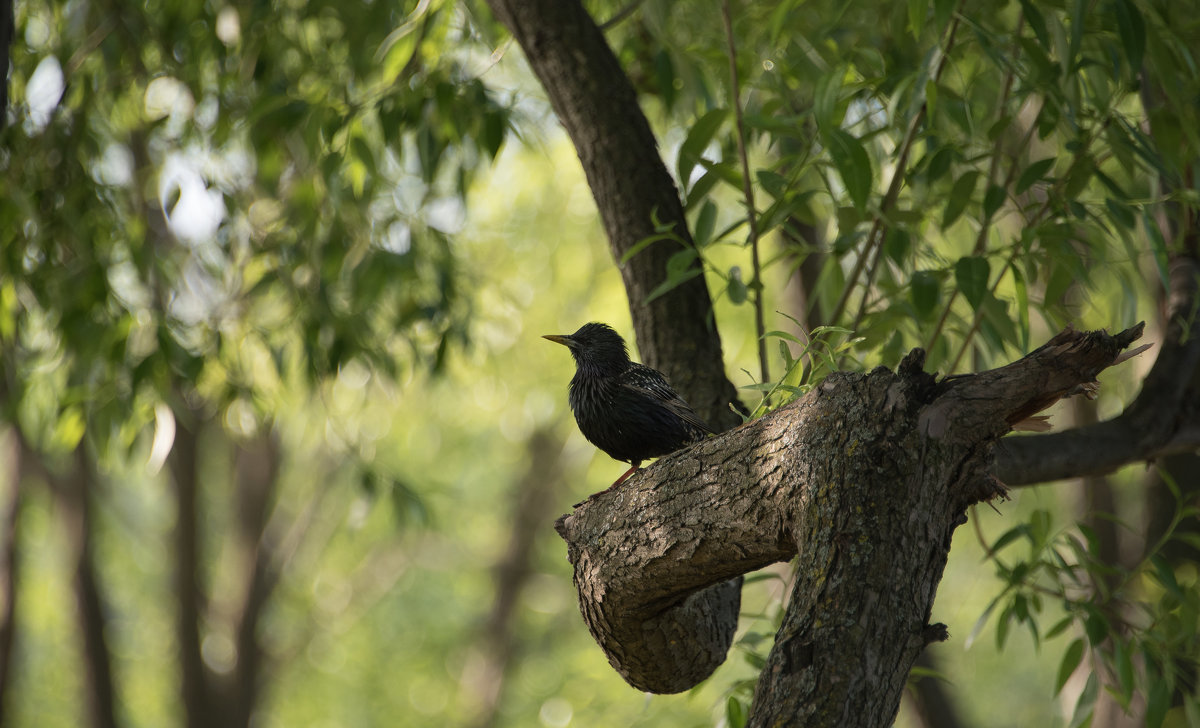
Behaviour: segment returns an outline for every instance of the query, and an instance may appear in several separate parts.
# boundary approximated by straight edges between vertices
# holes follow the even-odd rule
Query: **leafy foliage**
[[[236,450],[266,431],[284,432],[283,468],[293,476],[274,513],[296,528],[330,510],[324,539],[350,541],[336,517],[383,542],[396,528],[422,525],[443,548],[423,544],[373,551],[357,542],[283,591],[264,633],[312,662],[313,674],[289,675],[282,694],[352,693],[355,677],[383,696],[397,671],[422,673],[411,688],[423,716],[445,720],[464,665],[471,614],[444,605],[487,601],[486,577],[428,572],[374,596],[395,613],[435,615],[437,629],[340,678],[338,655],[404,641],[370,618],[327,612],[351,580],[370,586],[389,563],[470,543],[472,564],[495,554],[497,518],[474,487],[518,470],[509,447],[553,407],[540,398],[550,366],[513,353],[518,331],[624,311],[592,271],[609,271],[560,219],[531,236],[525,222],[553,207],[564,173],[552,165],[538,192],[515,198],[516,182],[488,188],[500,202],[471,197],[477,178],[517,132],[534,143],[554,126],[524,93],[530,84],[488,15],[473,3],[261,3],[235,6],[170,0],[150,5],[19,3],[9,119],[0,154],[0,407],[44,461],[58,468],[74,450],[102,466],[108,530],[157,523],[130,551],[160,552],[170,519],[142,466],[172,419],[205,435],[207,506],[237,500],[216,485],[230,480]],[[744,388],[761,394],[755,415],[804,393],[835,367],[895,365],[912,345],[928,348],[930,366],[946,372],[1004,362],[1061,325],[1124,326],[1143,317],[1200,205],[1193,168],[1200,155],[1200,39],[1188,6],[1149,0],[851,3],[816,0],[733,5],[741,99],[730,94],[727,47],[713,6],[656,1],[589,5],[597,16],[623,18],[605,30],[657,124],[691,221],[694,249],[665,224],[644,245],[676,245],[657,297],[704,270],[735,371],[763,339],[783,374]],[[1099,556],[1098,535],[1059,513],[1039,508],[988,546],[1000,591],[979,620],[1008,651],[1020,626],[1039,644],[1056,644],[1054,691],[1069,692],[1079,668],[1088,673],[1071,709],[1079,726],[1106,693],[1127,707],[1141,698],[1152,726],[1180,713],[1195,722],[1196,592],[1193,566],[1167,559],[1160,545],[1123,572]],[[543,556],[545,611],[535,611],[528,702],[554,719],[569,662],[589,687],[604,666],[552,651],[574,627],[560,554]],[[749,620],[714,714],[740,726],[779,614],[779,576],[747,579],[773,596]],[[765,271],[754,275],[734,109],[742,110]],[[403,390],[402,446],[381,441],[395,387]],[[784,315],[770,331],[754,331],[745,313],[764,298]],[[1194,539],[1195,510],[1181,494],[1173,539]],[[495,204],[489,231],[469,230],[468,210]],[[302,705],[276,701],[276,723],[309,719]],[[214,543],[233,543],[234,516],[209,525]],[[572,694],[581,715],[609,716],[597,698]],[[446,515],[462,501],[484,512],[465,525]],[[445,388],[413,387],[425,370],[447,374]],[[207,554],[217,584],[229,583],[221,550]],[[150,558],[143,580],[166,582],[168,567]],[[34,533],[48,531],[46,507],[31,507]],[[804,289],[803,306],[782,291],[792,278]],[[467,349],[469,331],[482,339],[486,355]],[[433,496],[412,478],[441,479]],[[336,641],[307,623],[326,618]],[[149,675],[140,690],[169,693]],[[324,479],[357,486],[330,493]],[[571,254],[549,252],[560,237]]]

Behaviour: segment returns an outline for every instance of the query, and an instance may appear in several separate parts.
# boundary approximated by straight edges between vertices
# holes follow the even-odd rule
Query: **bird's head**
[[[618,373],[628,367],[630,362],[625,343],[621,337],[614,329],[603,323],[592,322],[584,325],[573,334],[567,335],[547,335],[542,337],[564,345],[570,349],[578,368],[592,370],[602,373]]]

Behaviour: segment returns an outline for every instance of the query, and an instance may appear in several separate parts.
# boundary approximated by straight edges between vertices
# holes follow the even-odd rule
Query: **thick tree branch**
[[[801,566],[789,610],[757,690],[754,724],[885,725],[895,713],[910,667],[925,644],[942,633],[927,621],[953,533],[969,504],[998,496],[1004,489],[990,474],[991,444],[1017,421],[1093,380],[1142,331],[1140,326],[1115,336],[1067,330],[1022,360],[1000,369],[938,381],[922,371],[923,352],[913,351],[896,373],[880,368],[868,374],[835,373],[807,396],[762,418],[653,464],[618,488],[595,495],[559,521],[558,528],[568,545],[585,622],[622,676],[637,688],[664,693],[685,690],[723,661],[724,625],[712,625],[701,611],[690,625],[683,617],[696,590],[800,553]]]
[[[1180,254],[1171,261],[1169,273],[1168,327],[1155,363],[1146,377],[1139,395],[1121,415],[1105,422],[1055,433],[1005,439],[997,449],[997,476],[1006,484],[1015,486],[1040,483],[1064,478],[1107,473],[1123,465],[1196,449],[1200,444],[1200,392],[1190,387],[1192,376],[1200,364],[1200,318],[1197,314],[1199,266],[1194,258]]]
[[[232,621],[237,663],[226,686],[228,698],[225,702],[226,726],[249,726],[258,700],[262,669],[265,656],[258,638],[259,621],[277,580],[277,575],[273,573],[272,552],[264,542],[268,514],[278,492],[281,463],[280,445],[276,433],[269,429],[237,451],[235,461],[237,496],[235,503],[236,545],[240,558],[242,590]]]
[[[212,692],[210,677],[201,653],[200,621],[206,600],[201,580],[201,563],[198,467],[198,436],[193,422],[177,418],[180,423],[167,461],[172,477],[176,511],[173,556],[173,577],[177,603],[176,628],[180,666],[180,688],[186,724],[189,728],[201,728],[215,724],[216,718],[211,698]]]

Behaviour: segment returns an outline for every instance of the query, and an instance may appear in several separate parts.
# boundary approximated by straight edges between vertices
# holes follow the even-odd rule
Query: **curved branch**
[[[1200,362],[1200,317],[1196,311],[1200,295],[1200,267],[1194,258],[1180,255],[1171,260],[1169,275],[1168,325],[1163,344],[1138,396],[1121,415],[1105,422],[1055,433],[1005,439],[997,450],[997,476],[1005,483],[1014,486],[1036,484],[1058,479],[1107,473],[1123,465],[1196,449],[1200,444],[1200,393],[1191,383]]]

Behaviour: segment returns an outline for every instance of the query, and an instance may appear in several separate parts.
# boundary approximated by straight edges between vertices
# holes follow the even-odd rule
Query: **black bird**
[[[714,432],[671,387],[664,376],[654,369],[630,360],[625,343],[618,333],[605,324],[592,322],[584,325],[572,335],[547,335],[542,337],[568,347],[575,359],[577,370],[569,385],[569,402],[579,427],[586,439],[614,459],[630,463],[632,467],[609,488],[619,485],[647,459],[665,455],[697,441]]]

